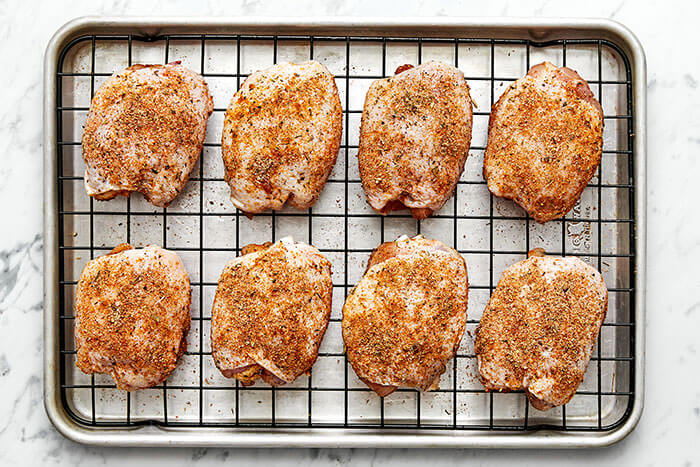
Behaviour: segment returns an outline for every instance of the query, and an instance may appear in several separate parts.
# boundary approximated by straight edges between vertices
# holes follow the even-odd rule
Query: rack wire
[[[61,394],[66,411],[79,423],[95,427],[155,425],[189,427],[418,429],[531,431],[544,428],[571,431],[608,431],[625,422],[634,400],[634,214],[632,77],[628,58],[616,44],[605,40],[561,40],[539,43],[528,40],[329,36],[201,35],[134,36],[130,35],[85,35],[70,42],[60,54],[57,79],[57,122],[60,316]],[[77,102],[82,86],[91,98],[100,82],[117,69],[97,69],[104,56],[123,65],[135,64],[135,49],[160,52],[165,63],[184,58],[210,82],[226,83],[230,97],[249,73],[245,58],[251,49],[271,56],[270,65],[280,59],[280,48],[304,51],[305,58],[331,61],[343,101],[344,133],[337,164],[318,204],[306,211],[282,210],[247,219],[231,205],[225,193],[215,190],[224,183],[215,161],[220,158],[219,132],[211,122],[224,113],[226,102],[216,102],[202,157],[187,186],[188,201],[163,209],[153,208],[136,195],[131,199],[96,202],[84,193],[80,161],[80,125],[90,102]],[[614,127],[606,137],[601,168],[588,187],[581,202],[562,220],[539,226],[524,211],[490,196],[477,167],[485,146],[474,139],[470,157],[474,170],[466,169],[450,202],[429,220],[416,221],[403,211],[383,217],[365,207],[354,162],[357,145],[353,139],[362,109],[350,97],[377,79],[393,74],[389,64],[404,57],[393,55],[397,45],[420,63],[438,51],[459,67],[478,54],[484,69],[464,70],[473,92],[482,92],[486,105],[475,109],[475,139],[479,130],[476,119],[487,121],[490,107],[507,84],[522,76],[534,59],[546,58],[563,66],[579,59],[597,73],[586,77],[604,107],[606,127]],[[471,277],[468,331],[458,353],[441,380],[440,388],[427,394],[402,388],[382,399],[356,380],[341,347],[339,332],[339,309],[363,265],[375,245],[401,234],[419,234],[441,238],[465,256]],[[471,334],[503,267],[521,259],[535,246],[545,246],[550,254],[575,255],[604,272],[610,296],[610,308],[586,377],[571,403],[543,414],[530,410],[523,393],[486,393],[477,380]],[[220,267],[239,253],[245,243],[277,240],[291,230],[327,255],[334,266],[334,311],[317,363],[309,375],[278,389],[259,383],[248,388],[216,375],[204,336],[209,325],[207,297],[215,287]],[[193,296],[192,330],[181,366],[167,382],[148,390],[129,393],[117,390],[109,377],[81,375],[74,366],[72,294],[84,261],[105,253],[122,241],[138,245],[155,242],[184,256],[192,280]],[[513,57],[526,69],[500,73],[501,61]],[[363,66],[362,53],[372,50],[375,68]],[[604,73],[611,62],[619,64],[619,72],[609,80]],[[209,228],[216,222],[228,225],[224,233]],[[211,49],[228,50],[228,55],[211,56]],[[485,203],[470,208],[477,197]],[[189,53],[177,52],[181,44]]]

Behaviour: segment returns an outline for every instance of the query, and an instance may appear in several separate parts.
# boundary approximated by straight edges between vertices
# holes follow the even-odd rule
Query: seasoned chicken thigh
[[[438,62],[429,62],[415,67],[405,65],[397,69],[395,76],[373,82],[366,96],[362,117],[358,156],[359,169],[364,190],[370,205],[382,214],[408,208],[416,219],[423,219],[440,209],[451,196],[463,170],[470,146],[472,126],[472,103],[468,86],[461,71],[451,66]]]
[[[427,239],[419,235],[413,238],[401,237],[395,241],[382,244],[371,255],[365,275],[348,295],[343,310],[342,330],[348,359],[358,377],[380,396],[389,395],[400,385],[426,390],[436,388],[449,360],[454,357],[466,327],[468,283],[466,264],[458,252],[438,241]]]
[[[177,61],[166,65],[135,65],[113,75],[97,90],[91,104],[82,139],[83,158],[86,164],[85,183],[87,194],[99,200],[105,200],[136,191],[141,193],[153,204],[160,207],[167,206],[183,189],[202,150],[208,117],[213,112],[213,102],[206,84],[200,75],[182,66]]]
[[[222,145],[225,178],[231,188],[231,200],[235,206],[250,215],[270,209],[281,209],[286,202],[299,209],[309,208],[315,203],[335,163],[340,145],[342,126],[342,110],[334,77],[323,65],[313,60],[298,64],[288,63],[275,65],[263,71],[255,72],[248,77],[234,96],[226,113],[223,130]]]
[[[510,86],[493,106],[489,123],[489,132],[483,171],[490,191],[496,196],[512,199],[521,206],[538,222],[544,222],[562,217],[573,208],[585,187],[593,176],[601,160],[603,137],[603,113],[601,107],[585,81],[573,70],[545,62],[531,68],[527,75]]]
[[[476,333],[475,350],[481,380],[488,391],[514,391],[523,389],[534,408],[542,410],[565,404],[571,400],[583,378],[607,310],[607,288],[599,272],[575,257],[543,257],[534,255],[526,260],[516,263],[505,270],[486,308]]]
[[[274,386],[291,382],[310,369],[317,357],[319,347],[329,321],[331,309],[332,287],[330,262],[313,246],[295,242],[288,237],[274,244],[252,245],[243,248],[242,254],[227,265],[220,277],[212,310],[211,331],[212,356],[216,365],[225,377],[238,379],[245,385],[253,384],[258,377]]]
[[[186,339],[190,324],[191,289],[189,279],[182,262],[176,254],[155,246],[149,246],[143,249],[135,249],[124,243],[108,254],[90,261],[85,267],[78,282],[75,300],[75,341],[77,352],[77,366],[85,373],[110,373],[119,389],[131,390],[151,387],[164,381],[176,367],[187,346]]]

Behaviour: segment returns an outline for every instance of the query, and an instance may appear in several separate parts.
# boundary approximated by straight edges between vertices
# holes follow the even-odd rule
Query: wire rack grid
[[[69,42],[60,55],[57,79],[57,120],[60,324],[60,390],[64,407],[78,423],[94,427],[159,426],[292,428],[307,427],[379,429],[528,430],[606,431],[622,424],[630,413],[634,395],[634,214],[632,81],[629,61],[619,46],[605,40],[560,40],[543,43],[509,39],[207,35],[168,35],[149,37],[126,35],[86,35]],[[419,233],[445,241],[465,256],[470,276],[468,329],[455,359],[449,365],[438,390],[425,393],[405,389],[380,399],[356,378],[344,355],[340,333],[341,307],[350,288],[359,279],[372,249],[385,240]],[[484,307],[503,269],[539,246],[554,255],[576,255],[602,272],[609,287],[609,311],[583,383],[570,404],[541,413],[530,409],[523,393],[486,393],[478,381],[472,336]],[[316,206],[302,212],[287,208],[249,219],[233,208],[227,197],[220,154],[221,125],[227,102],[250,72],[280,61],[297,61],[316,58],[334,72],[343,103],[344,129],[338,161]],[[133,64],[177,61],[203,74],[216,100],[202,156],[182,194],[167,209],[154,208],[140,196],[97,203],[84,193],[80,147],[81,127],[96,87],[116,70]],[[211,303],[220,269],[248,243],[274,241],[288,234],[317,246],[333,263],[333,314],[313,372],[286,386],[276,388],[260,383],[248,388],[222,377],[214,367],[208,342]],[[364,201],[356,164],[357,136],[364,94],[372,80],[391,75],[396,65],[442,59],[463,70],[475,100],[474,134],[468,162],[452,199],[430,219],[415,222],[405,211],[380,217]],[[489,110],[502,91],[534,64],[544,60],[578,69],[601,102],[606,117],[602,165],[573,210],[562,220],[539,225],[512,203],[490,196],[481,174]],[[154,243],[177,252],[186,263],[193,290],[192,323],[188,349],[175,373],[161,386],[132,393],[117,390],[108,375],[85,376],[75,368],[73,294],[83,264],[124,241],[139,246]]]

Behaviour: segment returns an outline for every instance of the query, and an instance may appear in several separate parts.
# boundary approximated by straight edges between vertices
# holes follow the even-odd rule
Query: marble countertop
[[[700,260],[700,216],[690,186],[700,180],[700,88],[700,63],[695,32],[700,6],[675,0],[660,3],[593,0],[585,2],[511,2],[504,0],[473,2],[448,0],[395,2],[376,0],[335,1],[325,0],[295,2],[254,0],[209,1],[205,7],[196,2],[140,0],[45,2],[24,1],[0,2],[0,48],[7,73],[0,74],[0,139],[6,144],[0,171],[0,199],[8,222],[0,233],[0,387],[0,465],[93,465],[97,464],[204,465],[226,462],[246,464],[315,465],[357,465],[494,464],[542,465],[614,463],[629,465],[700,465],[700,342],[700,279],[696,268]],[[55,30],[73,17],[92,15],[317,15],[562,16],[608,17],[621,22],[637,34],[646,50],[648,62],[648,268],[646,401],[641,423],[629,437],[611,448],[573,451],[396,450],[346,450],[300,449],[295,450],[145,449],[96,448],[75,444],[58,434],[47,419],[42,402],[42,185],[34,182],[42,179],[42,62],[45,46]]]

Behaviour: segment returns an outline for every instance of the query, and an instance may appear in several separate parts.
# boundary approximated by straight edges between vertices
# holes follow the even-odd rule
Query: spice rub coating
[[[160,207],[167,206],[183,189],[202,150],[208,117],[213,112],[213,101],[206,84],[200,75],[182,66],[177,61],[166,65],[134,65],[111,76],[95,93],[82,137],[83,158],[86,164],[85,183],[87,194],[99,200],[107,200],[136,191],[141,193],[153,204]]]
[[[343,310],[342,330],[348,359],[358,377],[380,396],[388,395],[399,386],[404,386],[427,390],[436,388],[449,360],[454,357],[465,330],[467,315],[468,282],[466,265],[459,253],[441,242],[419,236],[413,238],[401,237],[395,241],[381,244],[371,256],[364,276],[348,295]]]
[[[359,169],[363,187],[369,203],[376,211],[385,214],[393,210],[410,209],[414,218],[423,219],[440,209],[451,196],[463,170],[470,146],[473,114],[469,88],[461,71],[443,63],[432,61],[415,67],[408,65],[400,66],[393,77],[374,81],[367,92],[362,116],[358,156]]]
[[[78,282],[75,300],[75,341],[77,352],[76,366],[86,373],[110,373],[119,389],[131,390],[151,387],[164,381],[176,367],[187,346],[186,339],[190,325],[191,292],[189,279],[182,262],[176,254],[156,246],[149,246],[143,249],[135,249],[124,243],[108,254],[90,261],[85,267]]]
[[[273,244],[249,245],[242,250],[242,255],[230,262],[225,268],[219,280],[212,311],[211,332],[212,355],[216,365],[225,377],[238,379],[243,385],[251,385],[259,378],[274,386],[289,383],[310,369],[317,357],[319,347],[330,318],[332,293],[331,263],[313,246],[285,238]]]
[[[278,64],[250,75],[234,96],[225,115],[222,140],[223,161],[225,166],[225,179],[231,188],[231,200],[236,207],[251,215],[270,209],[281,209],[286,202],[299,209],[309,208],[315,203],[336,161],[342,133],[342,110],[334,77],[324,66],[314,60],[298,64],[290,63]]]
[[[575,71],[565,67],[556,67],[547,61],[531,68],[526,76],[513,83],[493,106],[489,123],[489,131],[483,169],[489,190],[496,196],[512,199],[523,208],[537,221],[541,223],[562,217],[571,210],[595,172],[601,160],[603,140],[603,112],[588,85]]]
[[[514,391],[523,389],[531,403],[537,410],[544,410],[567,403],[572,398],[583,378],[607,310],[607,288],[599,272],[576,257],[532,257],[512,265],[505,270],[487,306],[476,332],[475,351],[481,380],[488,391]]]

